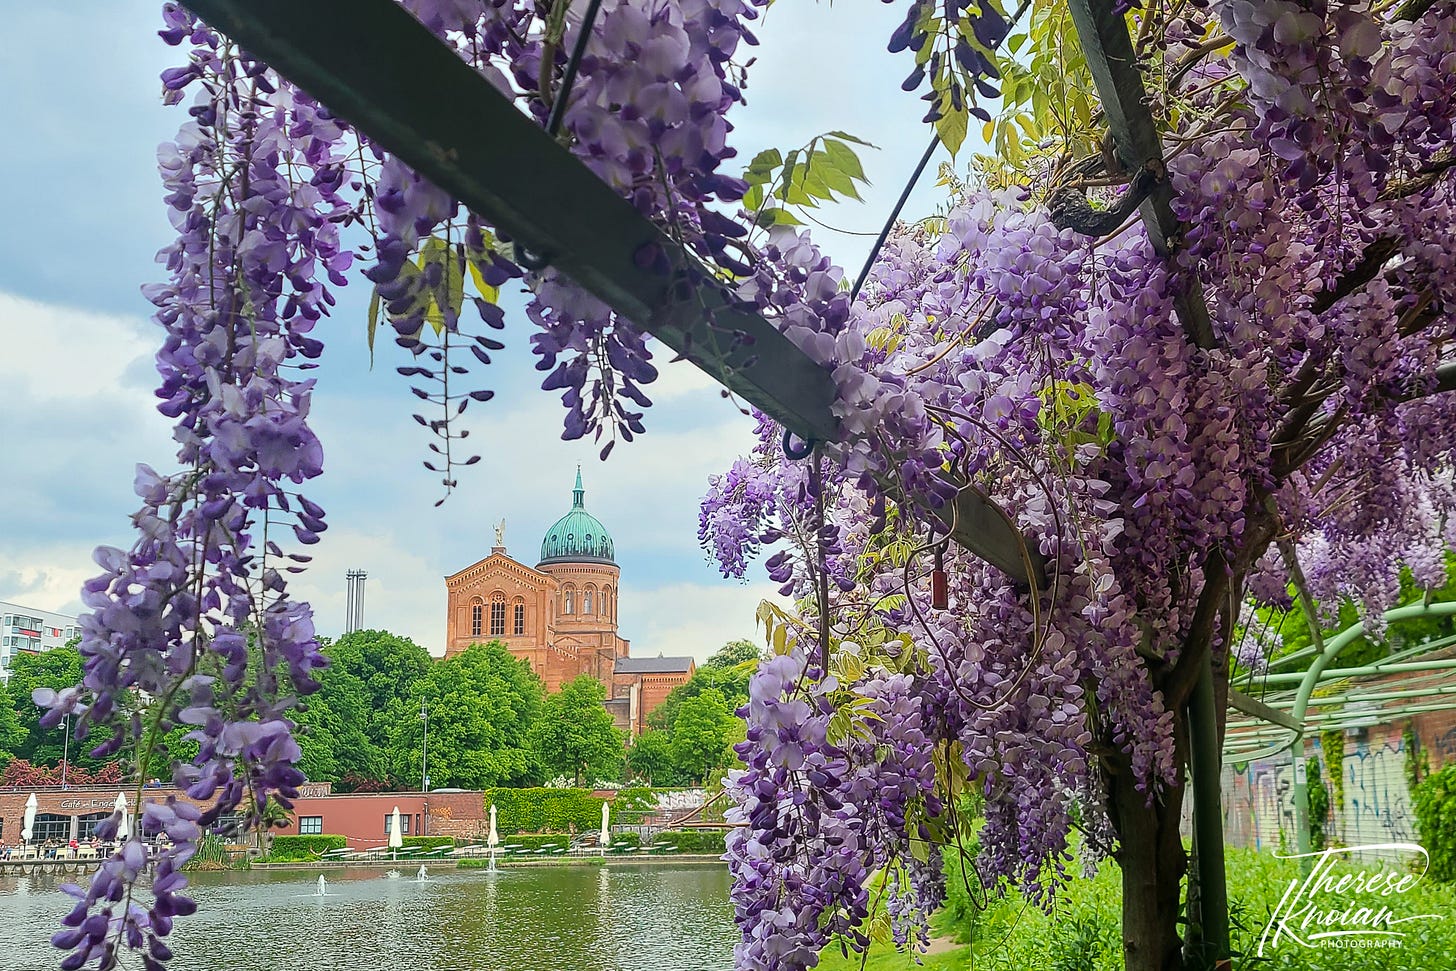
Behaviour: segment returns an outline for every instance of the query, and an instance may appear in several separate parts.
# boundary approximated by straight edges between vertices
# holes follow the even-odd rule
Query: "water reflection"
[[[199,914],[180,922],[174,940],[177,971],[333,971],[348,968],[392,968],[401,971],[710,971],[729,968],[736,934],[727,901],[728,877],[723,867],[645,868],[640,867],[515,869],[499,872],[438,870],[425,882],[385,878],[383,870],[338,872],[328,877],[327,896],[317,895],[317,874],[262,872],[196,875]],[[0,878],[0,971],[34,971],[54,967],[59,956],[45,944],[70,902],[57,888],[69,878],[43,875]]]

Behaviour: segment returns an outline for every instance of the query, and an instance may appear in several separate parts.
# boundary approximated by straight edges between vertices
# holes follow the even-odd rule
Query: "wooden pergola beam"
[[[761,316],[748,312],[693,258],[393,0],[184,0],[187,7],[510,237],[804,440],[827,442],[837,439],[833,379]],[[956,503],[954,540],[1023,584],[1046,579],[1040,551],[1031,548],[1032,574],[1026,571],[1021,538],[997,506],[966,489]],[[636,255],[656,246],[680,272],[669,277],[638,265]]]
[[[833,380],[760,316],[740,310],[724,288],[705,282],[688,294],[674,293],[673,277],[638,267],[634,256],[655,245],[680,269],[700,265],[393,0],[189,0],[189,8],[508,235],[737,394],[800,435],[822,441],[834,439],[836,424],[830,409],[834,396]],[[730,347],[736,334],[750,339]]]
[[[1090,71],[1094,80],[1108,126],[1124,168],[1134,173],[1150,163],[1163,166],[1162,149],[1123,14],[1116,12],[1114,0],[1066,0]],[[1171,206],[1173,192],[1164,172],[1139,209],[1149,237],[1156,251],[1164,257],[1172,254],[1183,230]],[[1178,295],[1175,307],[1186,334],[1197,347],[1211,349],[1216,343],[1199,281],[1190,277],[1186,291]]]

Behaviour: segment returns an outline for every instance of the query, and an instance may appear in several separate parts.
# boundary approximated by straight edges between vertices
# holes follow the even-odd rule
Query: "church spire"
[[[575,487],[573,491],[573,508],[580,509],[584,508],[584,490],[580,465],[578,465]]]

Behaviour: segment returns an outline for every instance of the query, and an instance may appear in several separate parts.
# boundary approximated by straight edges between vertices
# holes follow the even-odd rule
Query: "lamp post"
[[[63,789],[68,788],[68,757],[69,735],[69,715],[68,713],[63,716],[63,749],[62,772],[61,784]]]
[[[422,698],[421,703],[420,716],[424,724],[424,735],[422,751],[422,792],[429,792],[429,778],[427,768],[428,738],[428,710],[426,700]]]

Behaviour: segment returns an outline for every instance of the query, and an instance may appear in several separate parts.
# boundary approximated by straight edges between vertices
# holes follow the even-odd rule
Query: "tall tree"
[[[473,646],[451,658],[433,663],[411,691],[389,700],[382,720],[387,732],[386,758],[390,777],[396,785],[415,787],[420,785],[425,726],[420,716],[421,699],[428,709],[428,769],[431,785],[477,789],[535,784],[541,780],[541,771],[530,742],[530,731],[539,716],[543,701],[543,686],[527,662],[515,658],[502,643],[494,642]]]
[[[0,771],[16,756],[27,737],[29,731],[22,723],[6,682],[0,680]]]
[[[631,776],[655,786],[687,785],[691,780],[686,774],[680,771],[673,756],[670,731],[660,729],[648,729],[639,735],[627,751],[625,756],[626,766]]]
[[[726,643],[707,659],[699,669],[720,669],[733,668],[756,663],[764,654],[763,648],[751,640],[737,639]]]
[[[531,735],[532,746],[543,769],[548,776],[564,775],[572,778],[578,788],[586,781],[615,778],[620,774],[623,760],[623,733],[615,727],[611,716],[605,708],[606,690],[600,681],[588,675],[583,675],[563,685],[560,691],[547,696]]]
[[[410,640],[380,631],[357,631],[323,648],[331,664],[317,675],[320,688],[306,700],[306,709],[295,719],[303,729],[299,737],[302,769],[311,780],[337,782],[345,776],[381,780],[388,778],[384,749],[389,730],[382,717],[390,704],[403,697],[419,697],[414,688],[429,665],[428,655]]]
[[[693,782],[701,784],[707,781],[711,772],[728,761],[737,723],[730,713],[722,693],[715,688],[707,688],[695,696],[682,701],[672,725],[670,748],[674,763],[685,771]]]
[[[94,768],[104,764],[104,760],[95,759],[88,752],[97,742],[79,743],[72,740],[68,744],[64,736],[64,725],[46,729],[40,725],[41,711],[31,699],[36,688],[61,689],[77,684],[82,676],[81,655],[74,646],[68,645],[39,653],[21,653],[12,659],[11,674],[7,687],[18,723],[25,733],[13,754],[37,765],[58,765],[65,754],[72,764]]]

